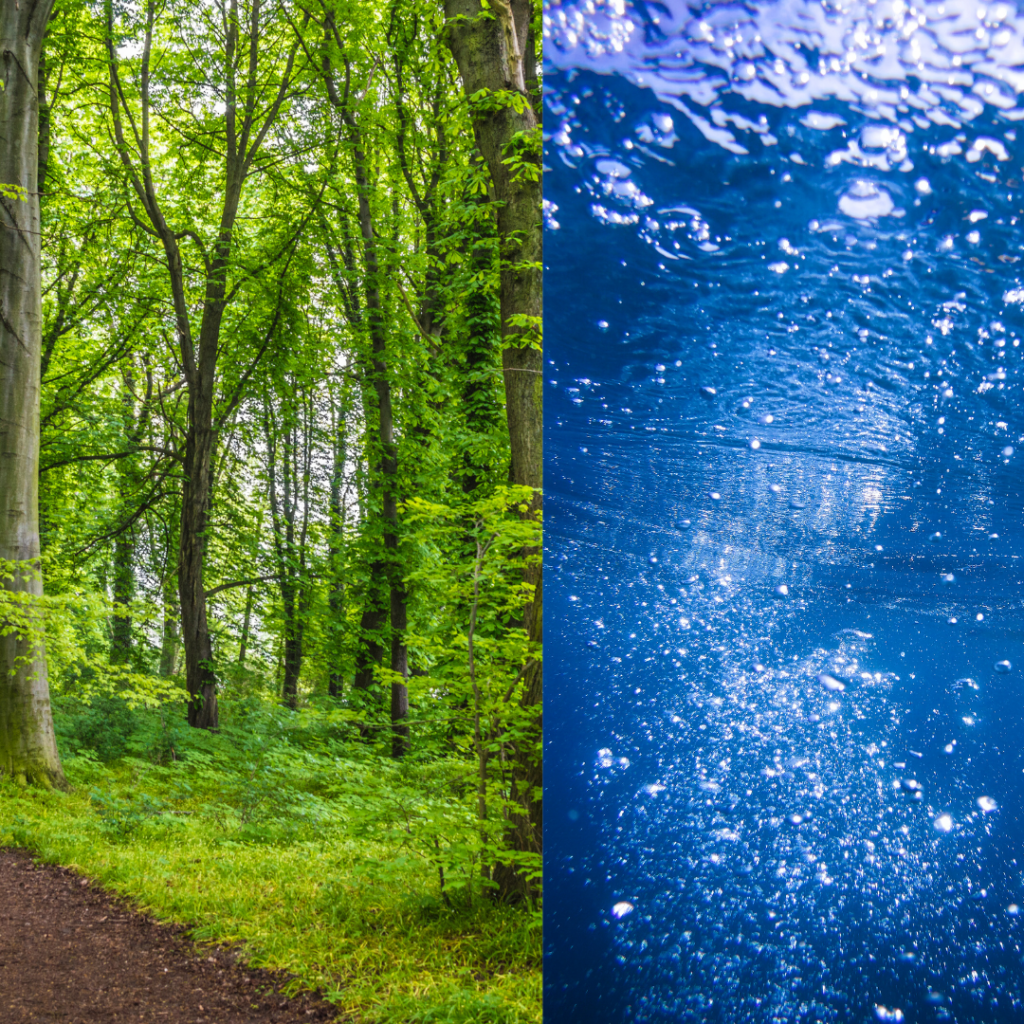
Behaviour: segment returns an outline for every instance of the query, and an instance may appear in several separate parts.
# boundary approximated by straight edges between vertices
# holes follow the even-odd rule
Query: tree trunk
[[[409,709],[407,680],[409,675],[408,659],[405,638],[407,627],[407,596],[403,586],[392,586],[391,595],[391,614],[392,634],[391,669],[400,675],[402,682],[393,681],[391,688],[392,754],[396,759],[402,757],[409,751],[411,744],[411,733],[407,722]]]
[[[540,488],[542,480],[542,351],[527,337],[538,330],[542,309],[542,250],[541,183],[528,174],[518,173],[503,161],[514,152],[519,140],[540,128],[531,102],[519,112],[502,103],[473,105],[474,132],[492,178],[498,203],[498,230],[502,245],[501,282],[502,335],[506,346],[503,358],[507,409],[511,446],[510,482]],[[449,42],[468,96],[506,91],[520,92],[530,102],[525,76],[532,47],[529,37],[530,5],[527,0],[493,0],[494,17],[482,10],[481,0],[445,0]],[[527,323],[509,321],[523,317],[533,318]],[[518,53],[508,43],[519,42]],[[512,12],[510,21],[500,12]]]
[[[294,709],[298,707],[298,682],[302,661],[302,634],[297,605],[295,590],[290,582],[281,584],[284,621],[284,633],[283,656],[284,663],[283,700],[287,707]]]
[[[501,360],[501,327],[500,308],[487,279],[497,257],[497,236],[493,213],[489,217],[477,219],[466,256],[468,277],[471,282],[465,297],[467,333],[463,343],[464,364],[460,407],[466,428],[467,442],[462,454],[461,490],[466,496],[471,495],[488,475],[491,467],[485,453],[489,451],[488,437],[494,434],[501,411],[492,373]],[[489,198],[473,192],[463,200],[481,209],[491,204]],[[482,157],[475,152],[472,164],[482,163]]]
[[[204,578],[206,538],[211,500],[213,455],[212,404],[190,388],[189,401],[189,428],[186,441],[185,476],[182,499],[178,570],[182,638],[185,655],[186,683],[188,694],[188,724],[194,727],[216,729],[218,725],[218,711],[211,636],[208,625]]]
[[[179,640],[178,631],[179,623],[176,579],[169,568],[162,587],[163,613],[163,623],[161,640],[160,675],[165,678],[175,675],[177,670],[178,646]]]
[[[342,403],[337,412],[337,419],[334,425],[333,448],[333,462],[330,486],[329,515],[328,570],[330,575],[329,616],[331,669],[329,675],[328,690],[330,697],[339,697],[342,691],[343,675],[338,666],[345,599],[345,589],[342,560],[345,541],[346,507],[344,497],[344,483],[347,455],[346,406]]]
[[[39,571],[38,492],[41,332],[41,275],[39,198],[36,190],[38,170],[38,110],[37,75],[43,38],[52,2],[44,0],[33,4],[0,4],[0,307],[0,568],[4,590],[16,601],[38,599],[43,593]],[[30,626],[0,637],[0,774],[46,786],[66,786],[54,738],[41,620],[29,604]],[[19,186],[21,194],[16,196],[3,186]]]
[[[134,566],[137,544],[134,524],[123,527],[114,540],[113,599],[116,606],[112,622],[111,664],[128,664],[131,656],[132,640],[131,604],[135,597],[136,586]],[[152,393],[152,376],[147,370],[146,377],[148,386],[140,409],[136,410],[134,368],[130,365],[123,370],[124,387],[121,396],[123,411],[125,443],[128,447],[139,445],[148,424],[148,410],[145,405]],[[138,483],[134,458],[117,460],[116,468],[119,507],[126,508],[135,500]]]
[[[542,353],[538,345],[542,308],[542,246],[539,123],[531,92],[536,86],[531,0],[491,0],[485,11],[482,0],[445,0],[448,41],[458,66],[471,111],[477,144],[488,166],[498,203],[498,228],[501,245],[501,313],[506,404],[511,450],[509,482],[536,488],[533,511],[540,512],[542,477]],[[540,799],[533,799],[543,777],[540,753],[541,717],[537,712],[533,737],[516,749],[512,786],[520,810],[510,816],[508,837],[513,849],[539,855],[542,845]],[[513,900],[535,895],[523,872],[514,864],[496,869],[500,897]],[[532,639],[541,641],[541,569],[526,570],[526,579],[535,585],[535,600],[524,611],[524,625]],[[526,709],[538,708],[543,697],[540,661],[530,668],[522,702]],[[518,93],[527,100],[518,110],[499,99],[502,93]]]
[[[245,666],[251,623],[251,617],[254,589],[251,583],[247,589],[246,603],[238,659],[238,663],[241,667]]]
[[[161,676],[167,678],[175,675],[178,669],[180,606],[176,570],[177,556],[179,548],[176,524],[180,524],[180,510],[172,507],[169,512],[165,531],[161,539],[162,556],[159,566],[159,573],[162,608],[162,621],[159,672]],[[155,549],[157,542],[156,535],[151,535],[150,542]]]
[[[271,517],[283,617],[283,701],[291,709],[297,708],[298,681],[301,673],[305,622],[307,609],[306,548],[309,505],[308,484],[311,474],[312,446],[310,400],[302,394],[304,429],[300,430],[283,402],[279,415],[275,412],[271,395],[264,397],[264,424]]]
[[[114,542],[113,577],[113,600],[116,607],[112,617],[111,640],[111,663],[118,665],[128,664],[131,652],[131,635],[132,623],[130,605],[134,598],[135,584],[133,561],[135,550],[135,542],[131,527],[118,534]]]
[[[267,53],[260,43],[268,25],[258,4],[253,5],[242,35],[239,18],[228,18],[224,37],[225,81],[216,83],[227,98],[224,111],[224,182],[218,229],[208,254],[196,232],[175,230],[166,219],[151,171],[155,162],[150,150],[149,118],[153,112],[151,89],[153,41],[161,36],[157,21],[167,13],[155,1],[143,5],[144,27],[139,40],[142,44],[137,117],[132,110],[119,73],[121,57],[115,44],[115,3],[104,0],[111,125],[117,150],[131,188],[151,227],[147,227],[133,211],[130,216],[161,241],[166,259],[181,366],[188,393],[188,404],[178,564],[178,578],[190,726],[215,729],[218,722],[215,674],[203,576],[213,490],[217,430],[228,413],[224,410],[215,428],[214,409],[218,360],[226,339],[221,337],[225,310],[235,293],[227,284],[233,253],[234,230],[245,182],[266,137],[288,97],[298,40],[289,49],[275,95],[266,106],[257,102],[255,85],[238,97],[235,56],[240,45],[249,52],[250,74],[255,77],[260,58]],[[186,286],[187,274],[178,242],[187,236],[200,245],[205,266],[198,340],[192,331],[195,303]],[[250,374],[269,346],[270,333],[250,364]],[[229,409],[240,399],[240,390],[226,404]]]
[[[356,657],[356,668],[353,685],[356,690],[369,691],[374,683],[374,667],[380,665],[383,657],[384,647],[380,638],[388,619],[388,596],[385,582],[381,577],[384,566],[375,562],[369,568],[370,578],[364,600],[364,606],[360,621],[359,636],[359,644]]]
[[[377,399],[376,437],[371,441],[369,461],[379,460],[381,480],[384,553],[383,567],[389,590],[388,596],[374,594],[375,586],[371,581],[371,596],[363,615],[363,630],[382,627],[391,613],[391,667],[401,673],[402,681],[391,683],[391,703],[394,756],[401,756],[409,747],[409,731],[405,721],[408,715],[407,658],[405,639],[407,595],[398,548],[398,448],[395,441],[392,394],[387,365],[387,337],[380,288],[381,268],[370,202],[372,183],[364,140],[351,105],[347,75],[344,97],[335,88],[331,63],[326,60],[324,68],[329,100],[339,112],[346,126],[351,149],[358,202],[358,217],[365,267],[365,315],[372,346],[372,380]],[[372,661],[379,664],[384,652],[381,644],[365,639],[354,686],[367,688],[372,680]],[[377,571],[376,562],[371,568],[371,575]],[[368,428],[372,418],[367,416]]]

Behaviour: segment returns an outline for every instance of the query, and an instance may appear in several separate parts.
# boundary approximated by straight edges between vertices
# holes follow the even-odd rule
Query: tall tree
[[[264,437],[276,574],[282,605],[284,633],[283,652],[283,700],[290,707],[297,707],[299,678],[302,666],[310,584],[307,574],[311,482],[314,453],[314,395],[291,375],[286,375],[283,384],[284,396],[275,396],[269,389],[264,398]]]
[[[328,599],[328,657],[330,661],[328,691],[330,696],[338,697],[342,695],[343,677],[339,667],[342,627],[345,608],[346,587],[343,561],[346,543],[347,507],[346,471],[349,454],[347,412],[347,396],[342,387],[337,398],[333,390],[329,390],[331,453],[331,468],[328,505],[329,510],[327,568],[329,590]]]
[[[132,215],[140,227],[159,242],[164,255],[173,308],[177,347],[188,394],[178,572],[190,726],[217,728],[216,679],[204,579],[218,435],[241,398],[242,387],[269,346],[272,326],[234,388],[225,395],[218,386],[218,364],[224,352],[225,313],[244,279],[259,271],[237,272],[237,229],[246,181],[260,169],[261,152],[292,94],[296,43],[283,43],[288,27],[279,5],[220,0],[211,5],[186,4],[172,16],[153,0],[144,5],[139,33],[142,49],[133,83],[122,71],[112,0],[106,0],[109,105],[117,150],[142,215]],[[165,113],[157,96],[183,92],[183,106],[199,105],[205,112],[197,127],[190,117],[175,127],[192,145],[192,155],[216,153],[220,165],[209,201],[218,210],[209,245],[202,238],[201,218],[181,205],[182,194],[161,195],[152,122]],[[176,28],[179,38],[163,47],[164,79],[154,83],[154,51]],[[203,82],[195,84],[191,59],[215,40],[219,45],[206,53]],[[181,244],[186,239],[197,249],[202,264],[198,269],[187,266]],[[199,302],[193,294],[192,274],[201,281]]]
[[[501,312],[506,408],[511,446],[509,482],[536,488],[532,514],[539,514],[542,482],[542,354],[540,343],[542,308],[542,244],[539,97],[537,74],[536,10],[532,0],[444,0],[449,44],[458,66],[470,109],[477,143],[489,170],[499,207],[497,217],[501,248]],[[542,841],[541,785],[542,781],[541,718],[537,713],[534,728],[515,744],[514,799],[517,808],[510,815],[510,841],[514,849],[538,855]],[[540,566],[526,571],[528,580],[534,584],[534,599],[525,610],[524,623],[532,641],[542,639],[542,580]],[[526,873],[514,865],[498,867],[497,876],[502,896],[511,900],[533,895]],[[540,709],[542,698],[542,667],[538,658],[528,669],[522,701],[525,707]]]
[[[45,656],[39,622],[42,583],[39,566],[38,485],[41,358],[42,343],[39,167],[39,96],[37,84],[43,40],[53,0],[32,3],[4,3],[0,8],[0,576],[3,582],[3,609],[10,618],[0,635],[0,771],[23,782],[30,781],[51,787],[65,784],[54,737]]]
[[[370,429],[373,474],[379,481],[383,551],[371,567],[371,576],[382,576],[387,583],[387,599],[385,604],[381,587],[373,581],[363,619],[368,631],[382,629],[390,617],[392,682],[390,688],[390,704],[394,735],[394,753],[400,757],[408,743],[408,728],[404,722],[408,715],[408,662],[405,638],[408,598],[399,562],[399,467],[391,377],[388,366],[389,332],[382,292],[383,273],[378,230],[374,223],[372,201],[375,188],[366,133],[360,121],[359,108],[371,85],[373,70],[368,74],[364,88],[358,95],[353,91],[352,64],[332,6],[325,3],[324,27],[326,38],[322,66],[327,95],[342,124],[345,141],[350,152],[357,199],[357,219],[365,271],[362,313],[373,351],[363,370],[365,382],[372,384],[373,396],[364,388],[364,409],[376,406]],[[374,636],[367,645],[370,657],[365,659],[356,683],[367,688],[372,678],[374,660],[379,665],[385,649]],[[344,67],[341,87],[336,79],[336,61]]]
[[[129,663],[132,651],[132,617],[131,606],[136,594],[136,572],[135,567],[137,542],[135,522],[130,521],[125,527],[119,530],[114,539],[113,574],[113,598],[116,606],[111,625],[111,662],[123,664]],[[139,446],[147,428],[153,388],[152,374],[146,369],[146,392],[140,397],[136,392],[136,368],[130,363],[122,370],[122,396],[125,447],[130,450]],[[118,488],[122,505],[131,500],[138,489],[137,470],[134,457],[126,456],[115,462],[118,478]]]

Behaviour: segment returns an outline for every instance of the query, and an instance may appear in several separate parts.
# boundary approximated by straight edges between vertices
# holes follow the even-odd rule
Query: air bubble
[[[624,179],[629,177],[631,173],[630,168],[618,161],[611,159],[601,159],[596,162],[595,167],[599,173],[614,179]]]
[[[872,182],[858,179],[839,200],[838,204],[840,211],[849,216],[861,220],[872,219],[892,214],[895,205],[890,195]]]
[[[876,1019],[883,1022],[904,1022],[904,1013],[899,1008],[890,1009],[880,1004],[876,1004],[874,1008]]]

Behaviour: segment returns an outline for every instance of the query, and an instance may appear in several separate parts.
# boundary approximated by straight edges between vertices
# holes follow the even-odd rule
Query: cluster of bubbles
[[[608,281],[592,320],[600,346],[628,345],[631,360],[618,375],[549,365],[548,386],[564,395],[567,421],[581,426],[577,463],[614,476],[606,491],[630,511],[593,507],[601,551],[641,534],[648,546],[611,582],[603,582],[588,643],[604,655],[622,725],[586,768],[590,788],[606,809],[605,841],[587,868],[607,896],[601,921],[636,987],[629,1018],[637,1021],[962,1020],[1024,1019],[1019,916],[1024,876],[996,876],[986,851],[1005,826],[1006,786],[986,765],[989,712],[1000,686],[1017,686],[1017,657],[1009,645],[932,694],[918,692],[914,669],[890,650],[901,632],[977,637],[1020,616],[1020,598],[1005,583],[1018,578],[1020,502],[1009,487],[1020,456],[1021,309],[1017,121],[1024,119],[1024,17],[1010,4],[844,0],[662,5],[555,1],[546,6],[548,163],[569,186],[546,215],[549,230],[560,231],[582,211],[610,245],[632,240],[621,299]],[[934,701],[929,727],[906,728],[913,705]],[[624,314],[627,287],[648,297],[643,313]],[[606,74],[646,91],[643,110],[630,91],[601,81]],[[812,644],[805,639],[825,622],[844,623]]]
[[[616,859],[605,863],[618,891],[605,923],[619,922],[619,961],[644,967],[647,988],[635,1020],[700,1020],[708,1010],[702,995],[714,991],[739,1021],[760,1010],[748,1001],[770,995],[776,1020],[797,1020],[808,999],[819,1021],[843,1021],[844,975],[856,961],[864,972],[858,997],[882,1020],[901,1020],[905,1009],[882,1002],[871,986],[887,980],[889,989],[908,980],[939,1020],[950,1019],[957,992],[995,988],[997,1005],[1024,1008],[1024,989],[1010,979],[993,983],[1000,956],[989,957],[995,941],[966,943],[979,915],[995,930],[1019,914],[1017,902],[998,903],[979,844],[998,827],[999,802],[992,794],[949,785],[935,766],[935,749],[918,750],[903,729],[907,679],[879,665],[875,634],[851,625],[834,634],[833,642],[796,658],[783,636],[797,618],[791,606],[759,602],[740,582],[694,573],[675,598],[660,590],[627,654],[654,653],[651,687],[638,686],[636,703],[646,737],[623,754],[602,748],[593,766],[592,785],[599,788],[631,778],[632,799],[614,816]],[[976,976],[948,977],[949,965],[965,948]],[[680,668],[671,687],[654,699],[647,697],[670,665]],[[875,935],[875,943],[842,939],[856,920]],[[955,693],[977,694],[980,683],[961,677],[950,688]],[[656,760],[661,767],[657,779],[636,779],[634,772]],[[828,947],[843,942],[847,960],[830,962]],[[1021,954],[1020,935],[1014,931],[1000,939]],[[969,924],[955,913],[966,902],[972,909]],[[964,715],[965,737],[977,719]]]

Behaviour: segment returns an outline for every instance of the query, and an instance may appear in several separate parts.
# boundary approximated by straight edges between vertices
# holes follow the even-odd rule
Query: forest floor
[[[286,1024],[336,1020],[337,1009],[306,992],[289,999],[281,991],[290,979],[285,974],[244,967],[235,951],[222,947],[200,949],[186,940],[180,927],[156,923],[65,868],[35,864],[25,851],[0,848],[0,1018],[7,1024],[215,1024]]]
[[[329,1003],[338,1020],[355,1024],[539,1024],[541,1017],[541,914],[539,908],[506,907],[482,895],[471,791],[463,783],[464,759],[430,756],[398,762],[361,742],[335,714],[311,708],[300,711],[224,699],[220,732],[190,729],[161,710],[139,711],[122,722],[123,702],[57,709],[55,719],[69,791],[33,789],[0,777],[0,1024],[198,1023],[328,1020],[305,1012]],[[150,987],[169,1001],[146,1016],[136,1003]],[[301,991],[320,995],[293,1012],[277,1003]],[[232,966],[239,956],[224,950],[244,950],[245,969]],[[75,1010],[96,1001],[92,1017]]]

